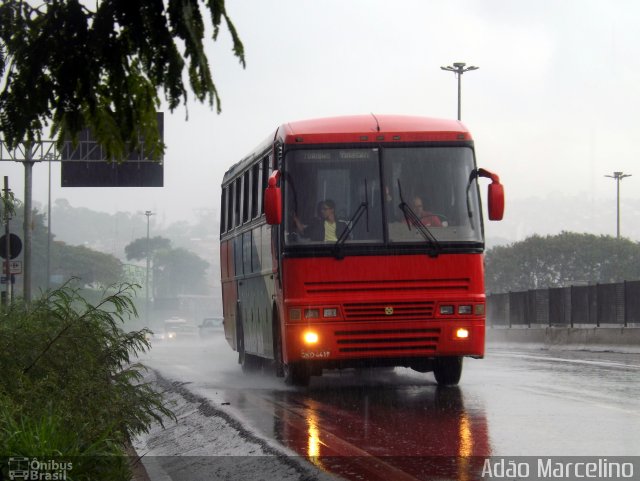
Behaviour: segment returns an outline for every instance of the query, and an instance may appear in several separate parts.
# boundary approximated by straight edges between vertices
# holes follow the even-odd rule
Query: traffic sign
[[[22,261],[6,261],[6,260],[3,262],[2,273],[4,276],[6,273],[6,266],[9,262],[10,274],[21,274],[22,272]]]
[[[0,238],[0,257],[7,259],[7,257],[13,259],[19,255],[22,249],[22,242],[20,238],[12,232],[9,236],[9,257],[7,254],[7,248],[6,235],[2,235]]]

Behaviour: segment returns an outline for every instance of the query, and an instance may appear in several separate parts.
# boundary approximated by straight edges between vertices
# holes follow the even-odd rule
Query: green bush
[[[50,293],[30,306],[15,302],[0,315],[0,456],[33,457],[40,459],[75,459],[74,468],[69,474],[72,479],[99,479],[112,480],[129,479],[128,463],[124,457],[124,446],[131,436],[147,431],[153,421],[162,422],[162,416],[172,416],[160,394],[142,380],[143,365],[133,362],[138,354],[150,348],[146,329],[125,333],[120,326],[127,320],[137,315],[133,301],[134,285],[123,285],[94,305],[89,303],[74,289],[66,286]]]

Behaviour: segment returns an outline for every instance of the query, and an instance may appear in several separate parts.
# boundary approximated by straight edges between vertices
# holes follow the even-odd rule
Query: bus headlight
[[[317,333],[312,331],[306,331],[303,335],[303,339],[306,345],[307,344],[308,345],[317,344],[319,340],[319,337]]]
[[[455,339],[462,340],[468,339],[470,334],[468,329],[464,328],[458,328],[457,330],[456,328],[454,335]]]

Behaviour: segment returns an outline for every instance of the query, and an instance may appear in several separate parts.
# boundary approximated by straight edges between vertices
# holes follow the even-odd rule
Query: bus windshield
[[[432,244],[466,242],[482,242],[481,222],[473,152],[469,147],[394,147],[380,148],[360,148],[291,150],[286,154],[283,181],[285,205],[285,241],[287,245],[340,243],[349,244]]]

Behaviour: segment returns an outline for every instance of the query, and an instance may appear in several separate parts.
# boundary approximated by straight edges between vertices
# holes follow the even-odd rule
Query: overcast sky
[[[165,188],[109,189],[60,188],[59,167],[54,164],[52,198],[67,198],[73,206],[108,212],[153,210],[159,223],[193,219],[193,209],[219,209],[219,187],[224,171],[248,152],[284,121],[345,114],[390,113],[452,118],[456,116],[456,82],[454,74],[439,69],[458,61],[481,67],[463,75],[462,120],[471,131],[476,143],[478,165],[498,173],[505,185],[508,200],[555,195],[583,195],[588,205],[615,198],[615,182],[603,176],[617,170],[634,175],[622,182],[622,198],[640,198],[640,154],[638,110],[640,106],[640,1],[540,0],[533,2],[498,0],[468,1],[456,0],[227,0],[227,9],[238,30],[246,51],[247,68],[243,69],[232,53],[229,35],[224,27],[216,44],[209,42],[208,50],[214,78],[222,99],[222,115],[218,115],[207,106],[189,103],[187,120],[184,106],[165,116]],[[44,164],[34,166],[34,202],[46,208],[48,170]],[[5,162],[0,165],[18,198],[23,196],[23,166]]]

